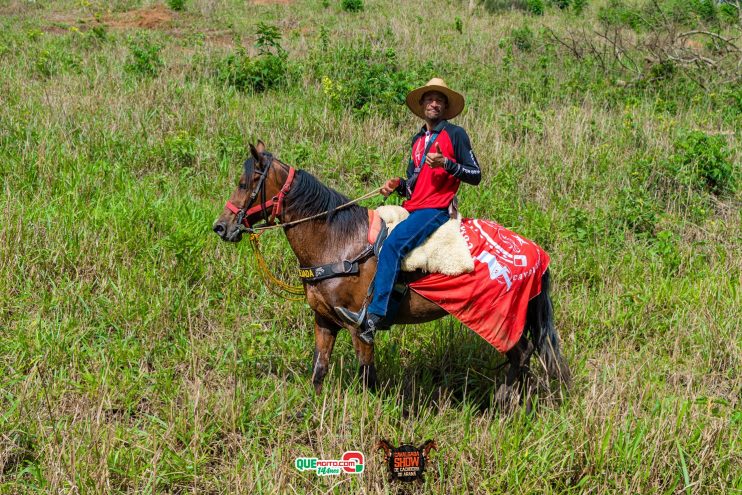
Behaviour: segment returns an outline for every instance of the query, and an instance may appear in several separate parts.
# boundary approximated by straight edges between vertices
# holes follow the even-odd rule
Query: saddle
[[[456,210],[455,216],[435,231],[424,243],[413,250],[406,256],[402,262],[401,268],[403,272],[410,272],[421,271],[427,273],[439,273],[452,276],[470,272],[474,270],[474,261],[471,256],[467,243],[460,231],[461,219]],[[402,207],[390,205],[380,206],[376,211],[390,233],[397,224],[409,217],[409,212]],[[370,227],[369,232],[373,231]]]
[[[413,272],[438,273],[454,276],[474,271],[474,261],[471,256],[467,243],[460,231],[461,218],[454,208],[452,218],[432,234],[428,240],[409,253],[402,262],[402,272],[413,273]],[[314,267],[301,267],[298,274],[305,282],[317,281],[338,276],[357,274],[359,270],[358,266],[360,262],[373,255],[378,255],[388,234],[397,225],[409,216],[409,212],[400,206],[386,205],[374,210],[369,210],[369,229],[367,234],[368,246],[360,253],[351,259]]]

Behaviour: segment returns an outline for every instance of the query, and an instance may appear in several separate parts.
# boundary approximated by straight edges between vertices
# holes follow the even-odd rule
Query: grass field
[[[547,4],[542,17],[523,9],[499,9],[500,2],[366,0],[360,12],[347,11],[359,2],[328,0],[288,1],[186,0],[183,7],[136,0],[0,0],[0,493],[742,493],[742,199],[740,183],[742,98],[739,81],[710,71],[699,83],[678,64],[650,64],[647,78],[634,78],[615,63],[604,69],[590,52],[579,59],[548,33],[566,36],[571,28],[597,25],[618,11],[602,8],[607,2],[588,2],[583,12]],[[399,104],[406,91],[437,74],[467,96],[467,110],[455,122],[467,128],[484,173],[481,185],[460,190],[463,214],[495,220],[540,244],[550,253],[557,326],[575,383],[563,402],[544,397],[534,415],[503,415],[492,404],[492,394],[503,377],[502,356],[452,318],[418,327],[396,327],[378,339],[376,360],[383,390],[371,395],[358,384],[356,359],[347,332],[340,333],[323,393],[315,396],[311,384],[313,324],[308,305],[277,298],[261,284],[248,244],[223,244],[210,228],[235,185],[249,143],[262,139],[281,160],[307,170],[351,198],[404,171],[408,142],[419,122]],[[376,442],[384,437],[395,444],[437,440],[423,485],[390,483]],[[295,457],[337,458],[348,449],[366,454],[364,474],[322,478],[293,468]],[[294,283],[295,263],[281,232],[264,234],[262,245],[275,270]],[[740,31],[729,18],[716,24],[723,37]],[[703,37],[695,42],[712,57],[715,48]],[[739,63],[734,52],[723,63]]]

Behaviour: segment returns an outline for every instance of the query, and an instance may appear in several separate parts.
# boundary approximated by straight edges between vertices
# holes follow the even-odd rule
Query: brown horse
[[[262,220],[268,225],[277,220],[282,224],[291,248],[303,267],[315,266],[353,259],[368,248],[367,233],[369,225],[367,209],[355,205],[336,209],[348,202],[348,198],[325,186],[309,173],[291,168],[266,152],[263,143],[259,142],[257,148],[250,145],[251,156],[246,160],[238,188],[232,194],[224,210],[212,228],[224,241],[239,242],[243,233]],[[350,331],[354,348],[360,363],[359,371],[364,385],[373,389],[376,385],[373,344],[366,344],[358,337],[358,329],[346,325],[335,312],[334,307],[345,307],[356,311],[361,308],[376,270],[376,257],[372,255],[358,261],[358,273],[328,278],[314,282],[304,282],[306,298],[314,313],[315,325],[315,347],[312,379],[316,392],[320,394],[338,331],[345,326]],[[536,350],[543,359],[549,377],[568,385],[570,378],[569,369],[560,352],[559,341],[552,322],[552,307],[549,295],[549,270],[543,274],[541,294],[530,301],[527,314],[526,330],[519,341],[506,355],[510,365],[505,381],[497,391],[496,400],[502,404],[512,404],[526,385],[530,373],[529,366],[531,356]],[[394,324],[422,323],[441,318],[447,314],[443,309],[410,290],[401,302]],[[286,225],[327,211],[327,215],[294,225]],[[409,283],[423,274],[404,274]]]

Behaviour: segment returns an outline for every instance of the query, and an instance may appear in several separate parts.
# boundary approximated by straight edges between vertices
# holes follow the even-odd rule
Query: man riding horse
[[[460,114],[464,107],[464,99],[462,95],[448,88],[443,79],[433,78],[426,85],[412,91],[407,95],[406,104],[413,113],[425,121],[425,125],[413,138],[406,179],[397,177],[387,180],[381,191],[387,197],[394,191],[406,198],[402,205],[410,214],[408,218],[395,227],[389,234],[378,257],[377,269],[373,282],[373,297],[368,307],[364,307],[357,313],[344,308],[337,308],[337,312],[350,324],[361,327],[359,336],[365,343],[372,344],[376,330],[389,329],[394,318],[395,305],[390,303],[395,282],[399,274],[402,261],[408,253],[424,242],[449,219],[449,209],[455,206],[455,196],[461,181],[477,186],[481,179],[480,169],[471,147],[470,140],[464,129],[447,121]]]

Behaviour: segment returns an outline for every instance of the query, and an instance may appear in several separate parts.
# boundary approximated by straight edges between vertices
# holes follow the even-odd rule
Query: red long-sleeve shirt
[[[444,120],[438,124],[432,132],[428,132],[425,126],[413,137],[411,155],[407,171],[407,179],[402,180],[396,191],[409,199],[401,205],[410,212],[425,208],[448,208],[462,181],[476,186],[481,180],[481,171],[471,147],[470,140],[464,129]],[[435,140],[430,146],[428,152],[437,152],[436,144],[440,146],[441,152],[448,160],[446,166],[433,169],[423,161],[427,141],[437,130],[438,134]]]

